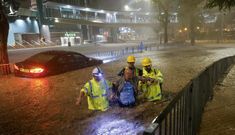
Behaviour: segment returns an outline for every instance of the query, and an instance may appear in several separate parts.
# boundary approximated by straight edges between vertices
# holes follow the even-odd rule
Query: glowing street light
[[[100,13],[104,13],[104,10],[100,10]]]
[[[90,11],[90,8],[85,8],[85,11]]]
[[[59,21],[59,19],[57,18],[55,18],[55,22],[58,23]]]
[[[126,11],[130,10],[130,7],[127,5],[125,5],[124,8]]]
[[[201,27],[197,26],[197,30],[201,29],[199,28]]]
[[[189,30],[185,27],[184,30],[185,31]]]

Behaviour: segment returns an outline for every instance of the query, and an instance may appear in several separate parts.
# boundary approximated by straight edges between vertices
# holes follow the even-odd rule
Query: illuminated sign
[[[72,32],[66,32],[65,35],[65,37],[76,37],[76,33]]]

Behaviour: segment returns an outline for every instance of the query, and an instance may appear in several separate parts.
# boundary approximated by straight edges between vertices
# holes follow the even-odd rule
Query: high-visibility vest
[[[141,87],[144,92],[145,96],[149,101],[160,100],[161,100],[162,97],[160,84],[163,83],[163,78],[162,73],[157,69],[153,69],[153,67],[149,73],[143,68],[143,77],[147,77],[155,79],[159,81],[159,83],[153,82],[155,83],[148,84],[144,83],[146,84],[141,84]]]
[[[134,66],[134,70],[132,69],[131,68],[133,75],[134,76],[141,76],[140,72],[141,70],[135,67]],[[124,74],[125,68],[129,68],[127,67],[123,68],[118,74],[118,76],[123,76]]]
[[[139,69],[135,67],[134,66],[134,70],[132,70],[133,76],[139,76]],[[124,74],[124,73],[123,72],[123,74]]]
[[[106,111],[108,109],[109,105],[108,99],[107,96],[109,95],[107,95],[110,88],[110,82],[109,82],[106,80],[102,80],[99,82],[97,82],[93,77],[93,79],[87,82],[82,89],[82,91],[84,91],[87,97],[88,107],[88,109],[93,110],[97,110]]]
[[[139,76],[139,69],[137,68],[135,68],[134,76]]]

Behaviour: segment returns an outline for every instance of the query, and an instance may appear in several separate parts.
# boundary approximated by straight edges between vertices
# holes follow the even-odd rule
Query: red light
[[[45,70],[42,68],[32,68],[34,69],[30,69],[30,73],[41,73]]]
[[[18,65],[17,67],[14,63],[14,69],[19,70]]]

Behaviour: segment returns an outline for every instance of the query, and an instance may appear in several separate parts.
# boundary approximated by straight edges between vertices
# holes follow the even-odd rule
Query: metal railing
[[[43,41],[38,41],[32,40],[30,41],[22,40],[22,42],[18,42],[16,41],[14,46],[8,45],[10,47],[15,49],[26,48],[31,48],[40,47],[51,46],[55,46],[56,44],[54,42],[50,41],[45,41],[47,42]]]
[[[36,46],[40,46],[41,45],[40,42],[39,42],[32,40],[31,39],[31,43],[35,45]]]
[[[175,48],[179,46],[183,47],[181,46],[183,45],[163,45],[165,44],[160,45],[156,45],[156,43],[147,43],[143,46],[140,46],[126,47],[122,49],[116,50],[105,51],[99,52],[94,52],[87,54],[88,56],[100,59],[104,58],[108,58],[107,59],[115,57],[117,59],[124,56],[129,54],[140,53],[144,51],[154,51],[161,50],[169,48]]]
[[[15,41],[15,45],[18,46],[23,47],[21,48],[26,48],[22,43]]]
[[[0,64],[0,75],[6,75],[11,74],[11,73],[13,70],[13,65],[11,64]]]
[[[22,40],[22,44],[26,46],[33,47],[33,45],[29,42],[25,40]]]
[[[160,135],[196,135],[201,123],[202,115],[205,106],[207,102],[213,98],[213,87],[224,74],[231,66],[235,61],[235,55],[230,57],[224,58],[210,65],[195,78],[188,83],[177,95],[169,104],[152,122],[145,130],[143,134],[146,135],[151,134],[151,135],[155,134]]]

